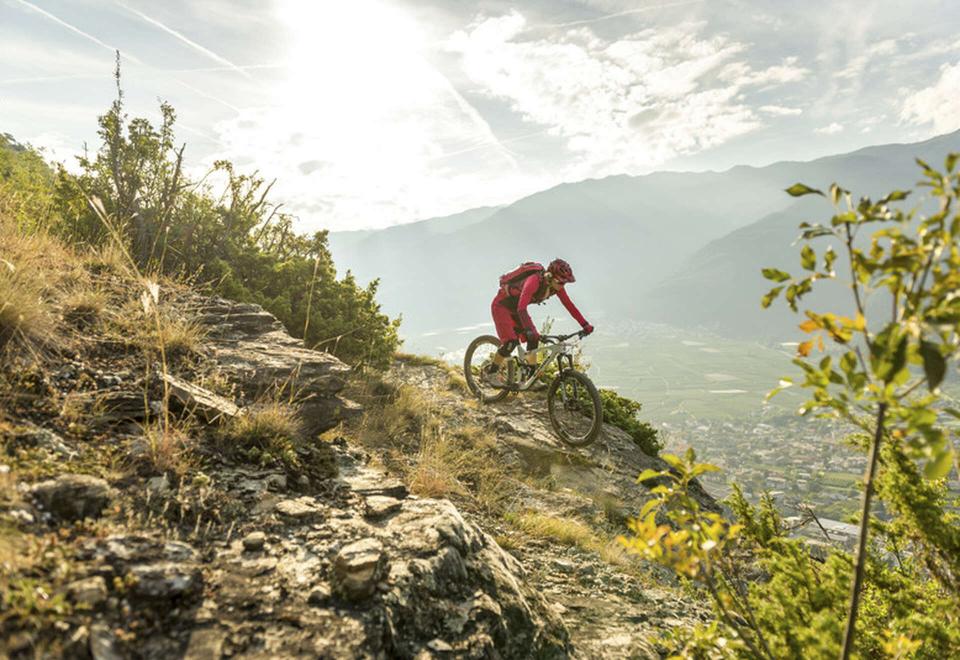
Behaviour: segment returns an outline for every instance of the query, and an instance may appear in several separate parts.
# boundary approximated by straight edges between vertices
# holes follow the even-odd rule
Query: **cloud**
[[[910,94],[904,101],[900,116],[902,120],[915,125],[931,125],[934,133],[946,133],[960,129],[960,61],[953,65],[946,64],[941,67],[939,78],[933,85]]]
[[[520,168],[506,144],[522,140],[529,131],[497,134],[473,104],[421,53],[421,36],[416,25],[378,0],[355,0],[349,3],[319,3],[307,5],[293,1],[280,5],[280,18],[287,29],[288,64],[283,76],[268,88],[269,103],[241,109],[237,116],[214,124],[213,129],[223,146],[214,157],[230,159],[277,181],[272,195],[301,218],[301,227],[343,229],[389,225],[426,217],[443,215],[486,204],[509,202],[556,182],[532,168]],[[371,24],[370,16],[376,14],[381,18]]]
[[[746,45],[722,35],[704,35],[705,24],[684,24],[647,30],[612,39],[600,37],[586,26],[543,37],[530,36],[526,18],[516,10],[503,15],[484,19],[452,35],[445,47],[460,58],[464,73],[477,85],[476,94],[503,101],[526,121],[542,126],[561,139],[573,158],[564,175],[569,179],[614,173],[646,171],[675,156],[709,148],[759,128],[763,122],[747,100],[756,91],[800,81],[808,72],[791,57],[766,68],[756,68],[745,61]]]
[[[826,135],[834,135],[839,133],[844,130],[844,126],[836,122],[833,122],[828,125],[814,129],[816,133]]]
[[[773,116],[795,116],[803,114],[803,110],[799,108],[794,108],[776,105],[763,105],[758,108],[759,111]]]
[[[835,78],[851,81],[859,80],[870,67],[875,67],[882,63],[888,67],[893,55],[897,54],[900,49],[899,41],[909,39],[913,35],[904,35],[903,37],[886,39],[869,45],[860,53],[851,59],[846,66],[835,74]]]
[[[321,160],[310,160],[299,163],[297,166],[300,172],[305,175],[309,175],[316,171],[320,170],[327,166],[328,164]]]
[[[767,67],[759,70],[755,70],[744,62],[738,62],[727,67],[720,73],[720,78],[734,83],[739,86],[757,86],[763,88],[801,81],[810,73],[808,69],[797,65],[798,57],[788,57],[780,64]]]
[[[45,132],[30,138],[28,142],[42,153],[46,160],[62,164],[69,171],[78,175],[81,171],[76,158],[84,154],[74,146],[69,138],[59,133],[51,132]]]

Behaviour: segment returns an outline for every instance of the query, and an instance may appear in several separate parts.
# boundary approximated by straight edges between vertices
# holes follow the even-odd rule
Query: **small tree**
[[[925,177],[919,186],[928,188],[938,210],[928,217],[919,217],[917,209],[905,211],[895,204],[905,201],[910,193],[896,190],[876,202],[864,197],[855,203],[850,193],[833,183],[828,194],[835,211],[829,225],[801,224],[801,265],[806,274],[798,278],[770,267],[762,275],[778,284],[762,300],[765,307],[782,294],[792,310],[822,280],[836,279],[837,254],[831,245],[824,250],[820,262],[812,242],[830,237],[840,243],[849,273],[853,310],[851,317],[805,310],[806,319],[799,328],[816,337],[800,343],[795,363],[805,371],[803,386],[813,394],[801,411],[839,419],[861,430],[868,459],[864,479],[859,538],[841,658],[848,658],[852,650],[866,558],[872,501],[881,454],[886,457],[881,468],[892,474],[911,475],[918,460],[928,480],[942,479],[951,471],[956,455],[942,420],[960,413],[947,406],[940,387],[960,345],[960,215],[957,208],[960,178],[954,171],[959,157],[956,153],[946,158],[946,175],[917,160]],[[943,577],[943,586],[957,589],[960,538],[934,539],[930,530],[916,528],[903,531],[918,543],[932,573]],[[904,518],[904,526],[931,517],[941,522],[946,513],[928,498],[913,503],[891,493],[893,513]],[[876,294],[886,294],[887,314],[874,314],[867,300]],[[825,352],[825,339],[836,347],[838,356],[828,354],[818,361],[810,359],[814,346]],[[786,190],[794,196],[826,194],[799,183]],[[865,245],[858,242],[860,231],[876,226]],[[921,516],[916,507],[923,506],[927,514]]]
[[[951,439],[958,432],[950,420],[960,418],[940,389],[960,344],[960,232],[958,156],[946,160],[946,175],[920,163],[936,211],[927,217],[897,207],[909,194],[898,190],[875,202],[864,197],[855,204],[849,192],[833,184],[828,194],[836,210],[829,225],[801,225],[801,278],[771,267],[762,273],[777,284],[761,301],[765,308],[782,294],[793,311],[819,281],[838,278],[835,266],[842,263],[849,274],[852,311],[847,315],[806,310],[801,330],[814,336],[800,344],[795,362],[804,372],[803,386],[812,393],[800,412],[836,419],[854,427],[853,444],[867,453],[858,547],[855,556],[835,548],[822,560],[814,559],[804,543],[787,537],[783,523],[769,498],[752,508],[735,485],[729,503],[738,520],[735,524],[701,510],[686,492],[690,479],[715,468],[697,463],[691,451],[683,458],[665,456],[672,469],[639,475],[655,495],[631,526],[633,536],[622,541],[628,548],[707,588],[718,616],[715,622],[678,635],[675,641],[692,657],[828,657],[839,652],[843,659],[853,654],[855,630],[861,657],[939,658],[960,656],[960,518],[948,501],[944,478],[957,463]],[[871,516],[871,503],[875,490],[891,515],[888,523]],[[871,529],[882,536],[894,566],[867,542]],[[793,196],[824,194],[799,183],[787,190]],[[811,242],[833,239],[819,257]],[[829,344],[834,351],[814,360],[815,348],[825,353]],[[875,230],[868,237],[857,236],[869,226]]]

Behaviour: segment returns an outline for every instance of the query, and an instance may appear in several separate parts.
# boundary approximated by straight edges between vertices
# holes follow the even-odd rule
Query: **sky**
[[[960,3],[953,0],[784,2],[780,0],[473,0],[164,0],[0,0],[0,130],[44,150],[47,157],[75,168],[75,155],[98,147],[96,119],[114,99],[114,50],[121,51],[123,85],[129,114],[157,120],[160,99],[177,108],[177,138],[185,144],[189,172],[199,179],[217,159],[230,159],[241,170],[277,180],[272,193],[304,230],[378,228],[511,201],[564,182],[661,170],[722,170],[737,165],[808,159],[879,143],[916,141],[960,128]]]

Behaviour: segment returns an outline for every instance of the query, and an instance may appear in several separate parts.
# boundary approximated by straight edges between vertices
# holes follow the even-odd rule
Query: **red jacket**
[[[556,291],[546,284],[542,275],[534,273],[527,277],[520,286],[511,286],[503,295],[502,304],[516,314],[529,339],[539,339],[539,334],[527,310],[529,303],[541,303],[556,293],[561,302],[574,319],[582,326],[587,324],[586,320],[576,307],[563,287]]]

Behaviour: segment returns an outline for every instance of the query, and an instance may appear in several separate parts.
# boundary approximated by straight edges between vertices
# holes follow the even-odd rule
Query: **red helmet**
[[[556,258],[548,265],[548,271],[562,284],[575,282],[575,278],[571,267],[564,259]]]

